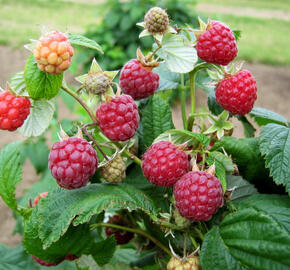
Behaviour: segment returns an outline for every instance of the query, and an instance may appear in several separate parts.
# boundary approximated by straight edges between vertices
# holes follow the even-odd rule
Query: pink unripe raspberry
[[[39,264],[43,266],[48,266],[46,267],[55,266],[61,263],[61,261],[62,263],[64,259],[61,260],[57,262],[53,263],[46,262],[32,255],[33,259]]]
[[[40,199],[46,197],[48,193],[49,192],[45,192],[41,193],[35,197],[33,204],[36,205],[38,204]]]
[[[201,171],[196,171],[192,172],[189,172],[182,177],[174,186],[174,195],[177,208],[182,216],[190,220],[199,221],[205,221],[210,220],[212,216],[223,204],[223,193],[220,181],[215,177],[207,172]]]
[[[4,130],[13,131],[22,126],[24,122],[30,113],[31,104],[29,99],[27,98],[21,97],[17,97],[11,94],[7,91],[0,93],[0,129]]]
[[[145,153],[142,158],[142,167],[144,175],[149,181],[156,185],[161,186],[173,186],[180,177],[187,173],[190,167],[190,164],[188,160],[188,156],[176,146],[170,142],[166,141],[161,141],[152,145]]]
[[[159,77],[158,73],[151,72],[152,68],[150,67],[145,67],[136,59],[132,59],[124,65],[121,71],[120,78],[120,85],[123,92],[133,97],[134,100],[138,100],[152,95],[159,86]]]
[[[98,166],[98,161],[97,154],[94,148],[84,139],[79,138],[75,137],[71,137],[65,140],[57,142],[53,145],[49,155],[49,163],[48,165],[54,178],[55,178],[60,186],[67,189],[75,189],[84,186],[88,183],[89,179],[95,172]]]
[[[240,70],[237,74],[233,75],[226,75],[226,78],[220,81],[216,88],[216,99],[219,104],[226,110],[235,115],[245,115],[251,111],[257,98],[257,87],[256,82],[254,78],[248,70]]]
[[[44,72],[52,74],[58,74],[68,69],[71,64],[71,57],[73,56],[74,52],[73,48],[70,43],[66,35],[58,31],[53,31],[40,38],[36,43],[36,47],[33,52],[34,58],[36,59],[38,68]]]
[[[128,140],[134,136],[138,128],[140,118],[139,117],[138,109],[136,104],[130,95],[122,95],[112,99],[110,102],[102,104],[97,110],[96,113],[100,128],[105,135],[110,139],[114,141],[124,141]]]
[[[198,41],[196,45],[197,52],[199,57],[203,60],[207,62],[222,65],[227,65],[234,60],[237,55],[238,50],[234,34],[233,33],[228,26],[218,21],[211,21],[208,26],[208,30],[204,32],[198,37]]]

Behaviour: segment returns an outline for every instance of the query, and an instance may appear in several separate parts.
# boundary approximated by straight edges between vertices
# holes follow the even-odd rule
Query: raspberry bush
[[[101,45],[85,37],[54,31],[43,34],[40,39],[26,46],[31,52],[23,71],[13,75],[0,95],[0,128],[6,132],[17,131],[28,138],[8,145],[0,151],[0,194],[3,200],[14,212],[17,224],[14,231],[23,235],[22,245],[14,249],[0,244],[0,265],[10,269],[43,269],[48,266],[54,269],[148,269],[257,270],[285,270],[290,268],[290,198],[290,122],[281,115],[253,105],[262,89],[257,90],[256,81],[251,73],[235,62],[238,41],[228,25],[216,21],[200,22],[201,29],[173,26],[164,9],[152,7],[138,25],[144,28],[138,37],[151,36],[153,50],[145,54],[138,48],[135,59],[126,59],[118,81],[118,71],[105,71],[94,58],[88,72],[77,77],[79,88],[69,88],[62,73],[70,66],[75,46],[88,47],[102,53]],[[30,159],[41,179],[21,198],[15,198],[16,187],[22,177],[22,166],[26,158]],[[173,89],[179,94],[182,128],[175,128],[169,103]],[[57,107],[60,96],[78,120],[59,119]],[[196,108],[195,100],[201,90],[208,94],[208,104],[203,108]],[[233,137],[238,121],[244,129],[244,138]]]

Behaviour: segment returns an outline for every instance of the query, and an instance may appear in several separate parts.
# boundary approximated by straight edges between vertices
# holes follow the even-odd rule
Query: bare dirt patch
[[[248,63],[244,66],[252,72],[257,81],[258,87],[258,98],[256,106],[267,108],[281,114],[288,119],[290,118],[290,109],[289,105],[290,95],[290,68],[276,67],[260,64],[250,64]],[[0,85],[3,89],[6,82],[13,73],[23,70],[24,64],[29,52],[22,50],[14,50],[8,47],[0,46],[0,57],[1,61],[0,70]],[[19,236],[11,236],[15,223],[12,213],[0,198],[0,242],[12,246],[17,245],[21,239]],[[30,163],[26,161],[23,171],[24,175],[22,182],[17,190],[17,196],[20,196],[23,191],[39,179]],[[0,131],[1,135],[0,140],[0,148],[13,141],[22,139],[22,136],[17,133],[11,133],[3,131]],[[176,106],[173,110],[173,116],[176,127],[182,128],[180,109]],[[206,98],[205,94],[198,90],[197,97],[197,105],[202,106],[206,105]],[[60,117],[70,117],[69,112],[61,105]],[[239,136],[242,134],[240,129],[237,134]]]

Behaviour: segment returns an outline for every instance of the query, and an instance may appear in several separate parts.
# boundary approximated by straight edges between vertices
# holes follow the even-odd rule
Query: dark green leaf
[[[36,100],[43,99],[49,100],[57,95],[59,91],[62,84],[63,73],[56,75],[52,75],[41,71],[37,66],[33,55],[30,55],[27,60],[25,67],[24,76],[25,78],[26,88],[31,98]]]
[[[169,105],[163,100],[159,96],[154,95],[150,100],[143,110],[142,119],[144,142],[148,148],[152,143],[155,138],[164,132],[170,129],[174,128],[172,120],[172,114]]]
[[[259,211],[261,211],[272,216],[272,217],[290,233],[290,199],[288,196],[284,196],[273,194],[256,194],[254,195],[246,198],[238,203],[237,205],[238,209],[240,207],[246,208],[251,207]]]
[[[114,237],[111,237],[99,242],[98,242],[93,245],[92,252],[92,256],[99,266],[102,266],[108,263],[113,256],[116,249],[116,241]]]
[[[159,135],[154,141],[154,143],[161,141],[170,141],[175,144],[182,144],[186,142],[188,143],[188,145],[200,143],[202,144],[203,148],[205,148],[209,145],[210,141],[210,139],[206,136],[202,134],[198,133],[194,133],[186,130],[181,130],[173,129],[165,132]]]
[[[215,93],[214,89],[213,89],[209,92],[208,97],[208,105],[209,109],[214,115],[218,115],[222,113],[224,109],[218,104],[216,100]]]
[[[203,270],[230,270],[234,269],[269,270],[285,270],[290,268],[290,235],[279,223],[274,217],[264,212],[253,209],[253,208],[246,207],[240,209],[236,212],[227,215],[217,228],[215,227],[207,234],[203,243],[201,254],[201,264]]]
[[[287,119],[286,119],[281,115],[279,114],[263,108],[256,107],[250,112],[250,116],[253,117],[259,126],[263,126],[266,125],[270,123],[275,123],[288,126],[287,125]]]
[[[69,36],[69,40],[72,45],[77,45],[93,49],[98,51],[102,53],[103,53],[101,46],[95,41],[81,35],[76,34],[72,34],[70,35]]]
[[[232,30],[233,33],[235,37],[236,41],[239,41],[240,37],[241,39],[242,31],[240,30]]]
[[[232,202],[233,201],[238,201],[242,200],[246,197],[250,196],[257,193],[257,189],[251,184],[240,176],[227,175],[227,188],[229,189],[233,189],[234,187],[234,190],[231,195]]]
[[[133,210],[139,209],[147,213],[157,212],[155,206],[151,199],[143,192],[128,184],[117,185],[101,184],[92,184],[82,188],[73,190],[66,190],[60,189],[54,192],[50,193],[46,199],[40,202],[41,207],[39,212],[40,220],[40,238],[43,240],[44,246],[48,247],[54,242],[58,240],[67,230],[71,222],[75,225],[81,224],[89,221],[93,215],[100,213],[104,210],[110,208],[121,208]]]
[[[262,128],[259,140],[260,144],[260,149],[263,156],[265,156],[266,163],[266,167],[270,169],[270,175],[274,178],[275,183],[280,184],[286,187],[286,191],[290,194],[290,128],[276,124],[269,124]]]
[[[253,126],[248,120],[245,116],[237,116],[237,119],[242,123],[244,130],[244,136],[248,138],[249,137],[253,137],[255,136],[255,132],[256,130]]]
[[[15,196],[16,185],[21,181],[22,175],[22,169],[20,161],[20,149],[21,141],[15,142],[8,145],[1,150],[0,155],[0,194],[4,202],[13,210],[17,211],[17,202]]]

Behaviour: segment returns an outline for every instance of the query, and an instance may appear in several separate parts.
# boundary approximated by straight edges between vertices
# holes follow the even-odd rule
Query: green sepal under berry
[[[39,208],[38,204],[34,209],[30,217],[24,220],[24,234],[23,245],[25,249],[29,254],[33,255],[42,260],[48,262],[54,263],[61,260],[68,254],[73,254],[79,256],[83,254],[89,254],[93,245],[93,238],[90,232],[88,224],[81,225],[77,226],[70,226],[66,232],[66,233],[61,236],[61,238],[50,246],[44,249],[43,243],[39,237],[39,227],[40,219],[38,216]]]
[[[60,88],[62,84],[63,77],[63,73],[57,75],[53,75],[43,72],[38,68],[35,60],[32,54],[28,58],[25,67],[24,74],[26,89],[28,93],[31,98],[37,100],[44,99],[48,100],[56,96],[59,92]]]

